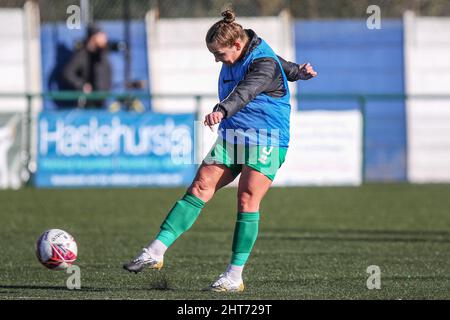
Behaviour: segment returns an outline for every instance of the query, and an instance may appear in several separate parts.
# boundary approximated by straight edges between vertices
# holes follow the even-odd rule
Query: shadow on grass
[[[0,285],[0,289],[5,289],[26,290],[42,290],[71,291],[76,292],[80,291],[101,292],[111,291],[111,288],[98,288],[86,286],[82,286],[81,289],[79,289],[71,290],[66,287],[62,286],[52,286],[32,285]]]
[[[152,280],[149,285],[148,290],[167,291],[169,291],[174,290],[173,286],[172,288],[167,277],[165,274],[160,274],[162,275],[158,275],[157,278]]]
[[[2,290],[7,290],[11,292],[22,290],[45,290],[60,291],[83,292],[104,292],[127,291],[149,291],[153,290],[164,291],[172,291],[176,289],[170,287],[168,282],[165,278],[160,280],[154,281],[143,287],[130,288],[116,287],[105,288],[99,287],[85,286],[81,286],[81,288],[72,290],[66,287],[62,286],[30,285],[0,285],[0,292],[7,293]]]

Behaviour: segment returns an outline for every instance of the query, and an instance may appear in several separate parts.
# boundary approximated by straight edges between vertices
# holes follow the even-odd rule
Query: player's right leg
[[[244,164],[239,182],[238,193],[237,219],[233,239],[231,260],[225,272],[218,277],[207,289],[211,291],[220,292],[242,292],[244,289],[242,274],[244,267],[249,257],[257,238],[259,225],[259,210],[260,204],[264,196],[272,184],[272,180],[264,174]]]
[[[168,214],[161,226],[160,231],[155,240],[136,257],[122,266],[128,271],[137,273],[147,268],[160,270],[163,265],[163,257],[166,251],[175,241],[180,236],[190,228],[196,220],[200,213],[205,203],[209,201],[217,190],[233,181],[236,176],[228,167],[222,164],[208,164],[204,162],[199,168],[195,178],[182,199],[178,200]]]

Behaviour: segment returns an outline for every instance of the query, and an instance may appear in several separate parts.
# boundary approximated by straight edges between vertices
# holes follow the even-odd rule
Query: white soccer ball
[[[70,234],[63,230],[57,229],[51,229],[44,232],[39,238],[36,243],[36,255],[41,264],[52,270],[62,270],[66,269],[73,264],[77,257],[77,245],[75,239]]]

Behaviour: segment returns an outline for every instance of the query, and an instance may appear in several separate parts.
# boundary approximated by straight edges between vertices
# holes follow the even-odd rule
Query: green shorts
[[[268,146],[252,146],[237,144],[231,144],[221,137],[219,137],[203,161],[207,164],[213,164],[215,163],[222,164],[229,168],[236,177],[242,170],[242,166],[243,164],[263,174],[273,181],[278,170],[284,162],[287,152],[287,148]]]

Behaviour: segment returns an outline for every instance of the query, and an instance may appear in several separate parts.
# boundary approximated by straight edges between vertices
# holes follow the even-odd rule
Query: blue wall
[[[295,39],[296,59],[297,63],[311,62],[320,75],[316,78],[307,82],[302,81],[298,82],[298,93],[315,93],[400,94],[404,92],[403,24],[401,20],[383,19],[381,30],[369,30],[366,25],[366,20],[345,20],[299,21],[295,22]],[[406,181],[406,131],[405,106],[403,101],[368,101],[366,110],[365,165],[365,173],[367,181]],[[309,101],[300,98],[299,108],[303,110],[320,109],[340,110],[359,107],[357,101]]]
[[[77,42],[82,41],[85,35],[85,30],[72,30],[68,29],[65,23],[47,23],[42,26],[41,33],[42,75],[43,91],[50,91],[58,89],[57,76],[61,69],[70,57]],[[145,21],[133,21],[130,23],[131,35],[131,80],[143,80],[147,83],[144,92],[148,92],[149,84],[147,54],[147,47],[145,25]],[[112,66],[113,78],[113,91],[119,93],[124,91],[124,71],[125,65],[123,52],[111,52],[109,57]],[[106,32],[111,42],[124,40],[124,27],[122,22],[112,21],[100,21],[96,23]],[[53,101],[45,101],[43,109],[50,110],[58,109]],[[150,101],[143,101],[146,108],[150,108]]]

